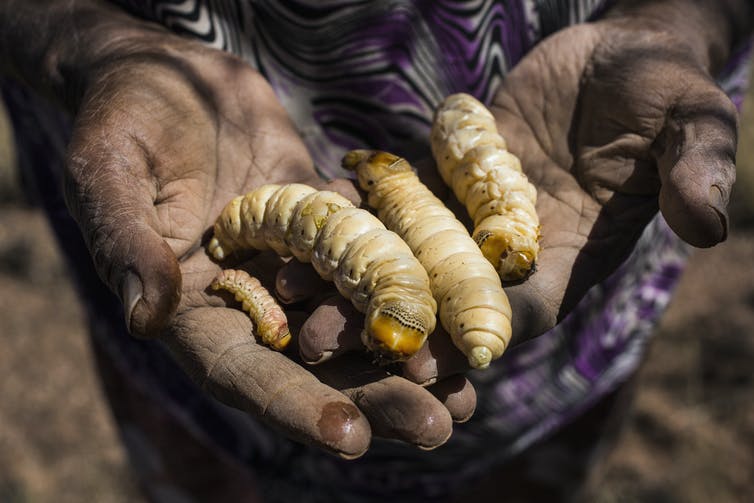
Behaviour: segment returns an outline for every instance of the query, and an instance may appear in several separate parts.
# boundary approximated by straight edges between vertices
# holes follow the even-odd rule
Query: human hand
[[[251,320],[237,308],[227,308],[225,298],[207,288],[221,267],[211,261],[203,246],[216,217],[231,198],[263,183],[295,181],[314,184],[317,178],[307,151],[266,81],[257,73],[236,58],[169,35],[151,35],[148,44],[132,37],[112,43],[111,53],[86,80],[88,84],[77,113],[66,176],[66,197],[70,210],[78,222],[100,276],[123,301],[127,323],[133,336],[159,338],[197,384],[220,400],[260,418],[285,435],[347,457],[357,457],[367,450],[372,434],[398,439],[427,449],[442,444],[452,432],[452,416],[471,412],[453,412],[453,389],[444,388],[434,393],[359,359],[346,359],[316,368],[316,375],[299,364],[295,351],[283,355],[258,344],[253,337]],[[265,281],[281,262],[263,254],[252,266]],[[290,312],[293,331],[305,315]]]
[[[535,273],[519,284],[506,287],[513,309],[514,345],[549,330],[572,310],[588,289],[606,278],[627,257],[647,223],[660,211],[679,236],[695,246],[710,246],[724,239],[727,231],[726,205],[733,181],[736,138],[736,110],[710,76],[711,59],[697,55],[681,34],[625,16],[567,29],[542,42],[509,73],[491,108],[512,152],[520,157],[523,168],[539,191],[537,209],[541,220],[542,246]],[[445,375],[464,370],[465,362],[440,333],[431,335],[426,349],[404,365],[404,375],[418,382],[432,382]],[[305,343],[313,358],[325,354],[328,358],[353,349],[354,341],[312,331]]]
[[[612,273],[631,251],[643,229],[659,210],[672,229],[689,244],[706,247],[724,240],[727,233],[727,203],[735,175],[737,112],[728,97],[716,86],[708,70],[711,61],[697,55],[680,34],[628,17],[619,17],[567,29],[542,42],[509,75],[494,100],[492,111],[511,151],[520,157],[524,170],[538,190],[537,210],[541,221],[542,248],[535,272],[524,282],[506,289],[514,311],[514,343],[543,333],[564,318],[588,290]]]

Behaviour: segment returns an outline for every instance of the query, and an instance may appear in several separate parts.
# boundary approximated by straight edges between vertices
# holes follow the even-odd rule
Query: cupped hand
[[[711,246],[725,239],[727,231],[727,202],[735,174],[734,162],[737,137],[737,110],[688,47],[671,33],[619,19],[610,19],[598,23],[575,26],[562,31],[539,44],[508,74],[490,106],[510,150],[520,158],[524,170],[538,190],[537,208],[541,225],[541,250],[534,273],[517,285],[505,285],[513,310],[513,345],[550,330],[573,309],[587,290],[610,275],[630,253],[639,236],[658,210],[681,238],[694,246]],[[465,359],[439,330],[429,338],[425,348],[403,366],[403,375],[416,382],[431,383],[468,369]],[[305,326],[306,341],[301,342],[311,360],[334,357],[357,348],[357,338],[320,330],[313,322],[325,314],[316,312]],[[440,178],[419,163],[420,174],[434,191]],[[446,200],[462,219],[468,219],[459,203],[450,197]],[[435,190],[440,198],[449,191]]]
[[[716,84],[697,56],[675,34],[628,19],[610,19],[569,28],[544,41],[511,72],[494,99],[492,111],[511,151],[519,156],[525,171],[538,190],[537,210],[541,220],[542,248],[535,272],[524,282],[507,289],[514,312],[514,341],[519,342],[547,331],[571,311],[589,288],[606,278],[629,255],[640,234],[659,209],[671,228],[684,240],[695,246],[709,247],[725,239],[728,225],[726,208],[735,173],[737,114],[734,105]]]
[[[207,288],[221,267],[210,259],[203,246],[213,223],[228,200],[266,182],[315,182],[317,178],[310,157],[268,84],[260,75],[235,57],[167,35],[160,42],[140,45],[138,40],[115,41],[111,54],[87,80],[88,85],[77,114],[66,174],[66,200],[88,244],[99,275],[123,301],[127,325],[134,336],[160,338],[187,372],[202,388],[226,403],[257,416],[287,436],[347,457],[363,455],[373,434],[396,438],[428,449],[444,443],[452,431],[452,413],[442,402],[453,403],[453,389],[433,393],[404,379],[390,375],[362,359],[346,359],[316,369],[317,376],[302,366],[295,355],[278,353],[256,342],[252,334],[252,322],[231,301]],[[253,267],[270,281],[281,261],[262,255]]]

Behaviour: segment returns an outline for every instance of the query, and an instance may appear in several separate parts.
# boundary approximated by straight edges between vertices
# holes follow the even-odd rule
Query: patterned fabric
[[[150,501],[165,503],[200,501],[241,503],[262,501],[259,493],[261,485],[253,472],[215,448],[210,440],[200,437],[172,418],[162,404],[143,390],[131,385],[129,376],[118,369],[109,353],[102,350],[95,338],[93,349],[105,390],[124,443],[131,458],[137,480]],[[577,501],[574,497],[583,488],[594,462],[599,460],[615,441],[626,418],[635,387],[630,381],[605,397],[587,412],[545,440],[537,443],[462,489],[463,501],[486,500],[498,501],[501,487],[505,490],[505,501],[515,502],[550,501]],[[341,495],[333,497],[332,501],[353,501]],[[291,501],[300,500],[292,495]]]
[[[86,300],[93,334],[101,349],[133,387],[152,397],[182,427],[235,463],[253,467],[266,501],[418,501],[460,492],[490,468],[496,466],[564,426],[623,383],[637,368],[646,344],[680,274],[688,251],[659,217],[648,226],[631,256],[607,281],[591,290],[568,318],[554,330],[505,354],[490,370],[472,374],[479,398],[478,410],[469,422],[457,426],[447,445],[428,453],[392,442],[376,440],[368,453],[357,461],[344,461],[279,437],[248,416],[218,403],[195,388],[159,344],[131,339],[125,331],[119,302],[99,281],[89,263],[80,259],[89,255],[59,195],[62,145],[66,144],[67,124],[26,93],[6,85],[4,89],[21,145],[19,151],[31,153],[24,166],[45,205]],[[432,109],[447,93],[466,90],[487,102],[503,76],[541,37],[593,16],[605,6],[596,0],[516,0],[506,1],[394,0],[375,2],[348,0],[295,1],[193,0],[120,0],[133,13],[218,48],[234,52],[264,73],[293,117],[324,176],[337,175],[340,156],[347,148],[371,146],[403,153],[426,145]],[[721,84],[733,95],[745,87],[745,55],[736,57]]]
[[[318,2],[218,0],[207,2],[197,0],[140,2],[121,0],[121,4],[136,15],[161,23],[179,33],[192,36],[213,47],[238,54],[264,74],[291,115],[323,176],[347,176],[338,166],[345,151],[367,145],[405,155],[426,145],[433,110],[449,93],[465,91],[488,103],[505,73],[544,35],[586,19],[603,2],[595,0],[570,1],[562,0],[521,1],[393,0],[374,2],[335,0]]]

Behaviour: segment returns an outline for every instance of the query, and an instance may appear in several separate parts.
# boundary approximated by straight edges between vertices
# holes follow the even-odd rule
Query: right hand
[[[231,198],[263,183],[292,182],[316,183],[317,177],[306,149],[266,80],[240,60],[166,33],[155,43],[153,31],[148,44],[132,38],[113,42],[94,73],[83,80],[88,84],[77,113],[66,172],[66,200],[82,231],[101,279],[121,298],[132,335],[160,339],[200,387],[227,404],[251,413],[287,436],[352,459],[365,453],[372,434],[399,439],[426,449],[441,445],[452,433],[452,418],[471,415],[475,401],[473,390],[463,381],[454,389],[441,388],[436,394],[397,376],[391,376],[361,358],[343,359],[315,369],[318,377],[298,363],[297,355],[274,352],[253,339],[250,318],[207,288],[221,267],[210,259],[203,246],[216,217]],[[261,265],[261,271],[275,268]]]

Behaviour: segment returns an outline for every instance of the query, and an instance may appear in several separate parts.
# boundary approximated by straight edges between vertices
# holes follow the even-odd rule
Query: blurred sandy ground
[[[10,133],[3,108],[0,112],[0,341],[2,345],[0,352],[0,503],[53,502],[115,502],[142,501],[130,477],[123,449],[120,445],[96,377],[89,352],[82,312],[49,229],[40,212],[26,204],[18,187]]]
[[[733,225],[727,242],[711,250],[700,251],[694,256],[640,373],[636,403],[615,448],[595,471],[586,502],[745,502],[754,497],[754,269],[754,251],[754,108],[746,109],[740,145],[739,180],[733,200]],[[4,115],[0,112],[0,337],[0,502],[143,502],[135,487],[95,375],[86,339],[82,313],[48,229],[39,212],[25,203],[16,185],[9,133]]]

